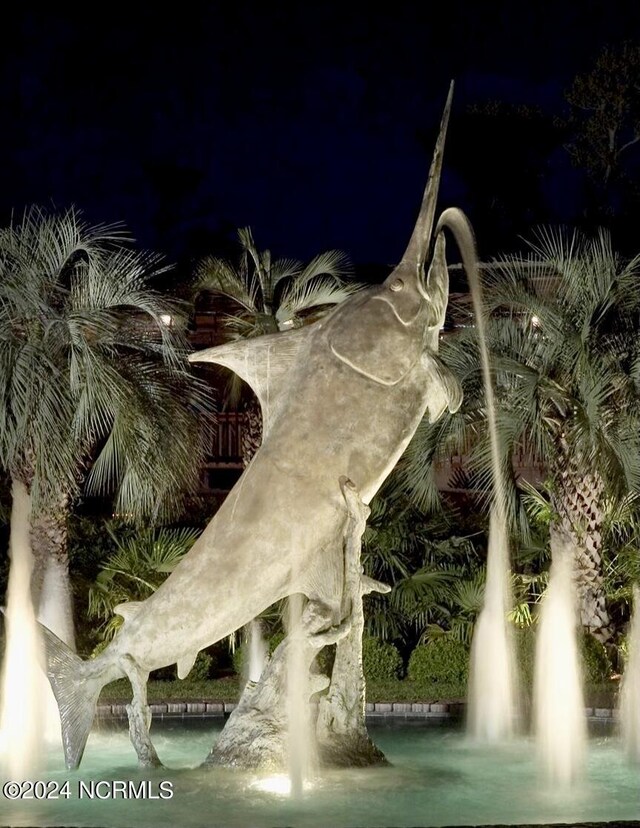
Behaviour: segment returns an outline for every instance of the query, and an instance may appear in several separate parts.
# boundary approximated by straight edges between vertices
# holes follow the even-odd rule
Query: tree
[[[532,254],[527,260],[513,256],[493,264],[489,272],[488,310],[491,314],[487,333],[494,366],[499,404],[498,425],[504,466],[510,468],[515,448],[525,445],[545,467],[550,478],[552,515],[550,537],[552,555],[568,537],[575,561],[582,624],[604,640],[610,635],[609,617],[605,603],[601,555],[606,498],[622,498],[640,485],[640,444],[639,367],[637,342],[639,257],[625,263],[613,252],[609,235],[603,230],[594,237],[541,230],[531,244]],[[429,469],[437,452],[475,443],[475,459],[486,469],[488,465],[478,353],[474,329],[466,328],[443,344],[441,355],[462,381],[466,395],[463,410],[435,428],[422,430],[422,443],[412,445],[403,466],[404,482],[425,502],[433,502],[433,482]],[[515,519],[516,499],[512,490],[511,515]]]
[[[469,216],[486,251],[502,250],[534,223],[553,220],[546,190],[553,152],[563,143],[566,127],[538,108],[524,104],[516,105],[498,101],[489,101],[469,107],[455,117],[455,127],[448,138],[447,159],[452,170],[458,174],[468,189],[467,198]]]
[[[34,602],[42,606],[48,596],[40,594],[47,571],[58,570],[49,586],[63,591],[53,602],[66,605],[57,627],[62,638],[72,637],[68,584],[67,517],[80,493],[115,494],[115,511],[136,520],[159,520],[177,510],[182,493],[195,485],[204,442],[196,414],[210,412],[208,389],[188,373],[178,306],[150,289],[149,280],[162,270],[158,257],[126,248],[124,235],[118,227],[90,226],[72,209],[61,215],[49,215],[36,207],[26,211],[20,222],[0,231],[0,459],[15,484],[25,488],[30,498],[31,538],[36,564],[33,582]]]
[[[605,47],[589,72],[577,75],[565,96],[571,108],[569,123],[573,136],[567,145],[573,163],[587,171],[590,181],[591,219],[598,222],[608,221],[626,212],[632,217],[635,234],[635,214],[640,194],[636,183],[640,162],[640,44],[627,42],[617,48]]]
[[[210,256],[204,259],[196,269],[197,290],[206,290],[227,298],[233,304],[233,310],[225,319],[225,325],[230,337],[235,339],[250,338],[297,328],[314,321],[359,289],[358,285],[344,281],[350,270],[347,257],[339,251],[330,251],[317,255],[305,267],[301,262],[290,259],[273,260],[269,249],[259,253],[249,227],[238,230],[238,236],[242,250],[238,266],[222,258]],[[245,404],[245,426],[243,430],[243,464],[247,466],[260,444],[262,435],[262,419],[258,400],[252,396]],[[238,400],[239,382],[235,374],[227,398]]]

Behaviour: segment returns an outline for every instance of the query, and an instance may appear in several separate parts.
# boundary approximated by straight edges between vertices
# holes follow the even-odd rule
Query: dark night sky
[[[450,136],[460,159],[474,143],[474,134],[452,134],[468,106],[492,99],[538,106],[551,115],[563,113],[563,92],[577,72],[589,70],[602,45],[640,36],[640,3],[461,2],[446,0],[436,22],[435,3],[390,3],[377,10],[322,3],[186,3],[147,8],[110,6],[89,9],[85,18],[60,9],[14,11],[6,18],[0,64],[1,143],[0,222],[8,222],[11,209],[33,203],[80,206],[92,221],[124,220],[141,245],[165,251],[171,258],[210,250],[233,236],[233,228],[250,224],[260,247],[270,247],[275,254],[307,258],[327,248],[343,248],[358,262],[392,263],[401,255],[420,200],[437,125],[450,77],[457,82]],[[579,183],[563,149],[551,155],[544,171],[543,203],[534,210],[536,220],[571,220],[580,199]],[[446,154],[441,205],[458,204],[476,221],[472,184]],[[496,253],[485,244],[479,239],[481,254]]]

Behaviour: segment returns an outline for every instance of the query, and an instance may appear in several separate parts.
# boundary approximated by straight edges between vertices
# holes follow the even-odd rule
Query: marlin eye
[[[391,283],[390,288],[391,290],[395,292],[399,291],[403,288],[404,284],[402,280],[401,279],[397,279]]]

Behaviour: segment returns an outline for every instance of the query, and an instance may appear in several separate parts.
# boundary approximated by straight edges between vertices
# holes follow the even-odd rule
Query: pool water
[[[106,828],[188,826],[195,828],[265,828],[269,826],[293,826],[304,828],[368,826],[431,826],[640,820],[640,774],[638,768],[626,763],[619,740],[611,728],[598,728],[591,735],[588,763],[584,780],[570,790],[554,790],[544,783],[537,771],[532,740],[523,739],[490,750],[470,743],[458,723],[425,721],[372,725],[370,733],[393,765],[389,767],[326,772],[299,800],[260,789],[264,779],[258,775],[218,768],[199,769],[223,723],[206,718],[154,720],[152,734],[158,753],[168,768],[150,771],[138,771],[125,720],[105,725],[91,735],[80,770],[66,773],[60,752],[50,755],[39,779],[48,782],[47,792],[54,793],[68,781],[66,792],[59,799],[10,801],[0,795],[0,824],[16,826],[102,826]]]

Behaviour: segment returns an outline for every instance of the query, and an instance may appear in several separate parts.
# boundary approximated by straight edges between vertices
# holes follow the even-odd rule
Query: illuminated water
[[[572,558],[566,553],[557,555],[552,564],[549,584],[542,603],[536,645],[534,685],[534,719],[540,759],[546,775],[562,784],[573,783],[581,774],[585,758],[587,732],[583,711],[584,706],[578,648],[576,637],[577,623],[574,588],[572,581]]]
[[[640,589],[635,584],[633,590],[634,598],[633,605],[634,609],[630,632],[628,638],[628,660],[623,677],[621,693],[620,716],[623,739],[628,756],[635,762],[640,764]]]
[[[465,263],[472,297],[481,363],[487,422],[490,441],[493,496],[490,517],[486,579],[483,606],[474,629],[470,666],[468,727],[470,735],[481,741],[496,744],[513,736],[517,710],[517,682],[514,649],[508,626],[507,615],[512,606],[505,486],[500,460],[500,447],[496,418],[496,410],[485,329],[485,310],[477,262],[474,257],[473,261]]]
[[[303,595],[295,593],[289,597],[288,604],[288,632],[290,640],[287,669],[288,755],[289,777],[292,795],[298,798],[302,796],[305,788],[313,773],[315,754],[315,739],[309,715],[309,670],[305,655],[307,647],[301,623],[303,608]]]
[[[470,665],[468,730],[472,737],[494,745],[513,736],[517,716],[516,697],[516,681],[513,654],[513,643],[510,638],[507,617],[510,606],[508,573],[509,568],[506,520],[493,509],[491,516],[487,570],[484,605],[475,626],[472,643]]]
[[[537,774],[533,741],[516,739],[507,745],[489,749],[470,742],[458,726],[423,722],[399,726],[371,726],[371,735],[394,766],[325,773],[317,786],[297,800],[251,787],[264,778],[218,768],[194,769],[205,757],[221,725],[205,719],[176,719],[153,723],[154,739],[161,758],[172,768],[141,772],[135,769],[135,756],[122,720],[109,731],[91,735],[81,770],[67,775],[59,752],[49,760],[48,772],[40,778],[70,784],[71,798],[45,802],[23,802],[20,810],[9,813],[6,801],[0,798],[0,825],[10,819],[13,826],[102,826],[106,828],[182,826],[189,828],[265,828],[269,826],[298,826],[302,828],[369,826],[423,826],[640,820],[637,769],[626,762],[619,738],[604,728],[592,736],[585,780],[573,789],[562,793],[550,791]],[[78,799],[79,780],[88,785],[104,779],[103,791],[113,781],[149,781],[150,792],[158,794],[160,781],[172,782],[172,799],[123,800]]]
[[[46,689],[41,667],[43,657],[31,595],[31,578],[33,563],[29,532],[31,508],[30,498],[24,485],[15,481],[12,487],[11,533],[9,542],[11,565],[6,600],[6,641],[0,687],[1,706],[0,713],[0,776],[30,776],[38,768],[43,739],[41,710],[43,706],[42,692]]]
[[[259,619],[254,619],[249,626],[249,662],[248,677],[250,681],[255,682],[259,681],[267,659],[267,646],[262,634],[261,625]]]

